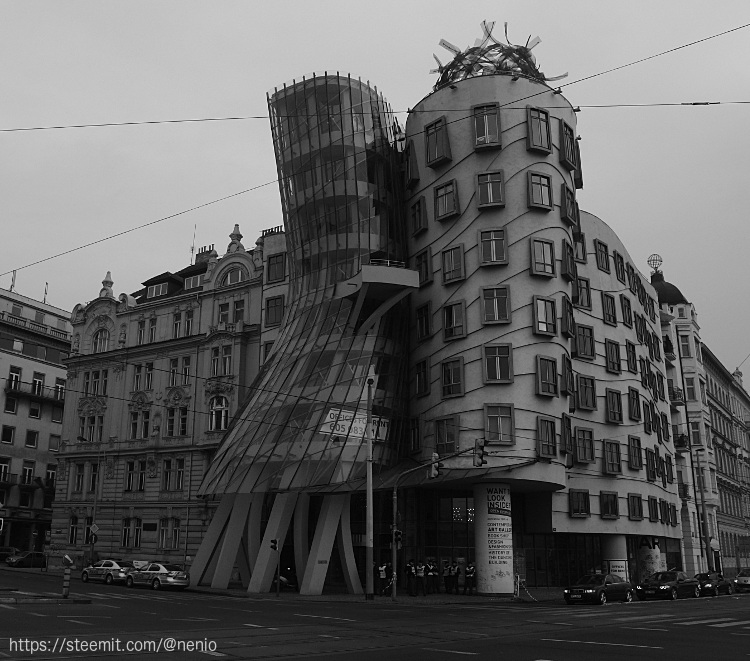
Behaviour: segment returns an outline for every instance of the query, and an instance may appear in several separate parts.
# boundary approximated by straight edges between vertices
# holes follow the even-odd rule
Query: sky
[[[464,49],[481,35],[481,20],[496,21],[495,36],[502,39],[505,21],[513,43],[525,43],[529,35],[542,38],[534,52],[540,69],[549,76],[569,74],[560,84],[571,104],[582,107],[577,116],[585,187],[577,193],[581,208],[602,218],[620,236],[638,268],[648,275],[647,256],[661,254],[664,274],[696,307],[703,340],[731,372],[750,352],[750,277],[748,209],[750,131],[750,26],[586,81],[581,79],[750,23],[748,0],[601,0],[453,1],[274,0],[0,0],[0,288],[9,289],[16,268],[16,292],[41,300],[48,283],[47,303],[69,310],[96,297],[106,272],[111,271],[116,294],[138,290],[141,282],[165,270],[176,271],[191,263],[191,246],[214,244],[221,255],[237,222],[249,250],[263,229],[283,224],[265,93],[311,72],[338,71],[371,81],[385,95],[401,121],[435,83],[433,52],[446,64],[449,54],[437,44],[442,38]],[[250,116],[255,119],[18,131],[23,128]],[[710,106],[588,107],[702,102],[723,102]],[[750,360],[743,365],[750,385]],[[149,226],[101,241],[145,224]]]

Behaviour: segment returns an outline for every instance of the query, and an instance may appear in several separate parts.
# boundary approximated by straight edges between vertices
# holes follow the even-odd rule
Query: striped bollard
[[[70,574],[71,576],[70,566],[66,566],[64,570],[64,574],[62,596],[63,598],[67,599],[69,596]]]

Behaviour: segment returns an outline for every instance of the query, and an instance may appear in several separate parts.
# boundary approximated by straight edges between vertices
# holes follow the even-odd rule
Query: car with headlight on
[[[669,599],[674,600],[680,597],[699,597],[701,593],[700,582],[695,578],[691,578],[681,571],[672,570],[655,572],[636,585],[636,594],[640,600],[655,599]]]
[[[105,559],[88,566],[83,569],[81,575],[82,582],[95,581],[102,581],[108,585],[115,583],[125,583],[129,571],[134,568],[133,562],[119,559]]]
[[[563,595],[567,604],[591,602],[603,605],[610,601],[619,600],[630,603],[633,599],[634,591],[631,583],[623,580],[620,576],[613,574],[586,574],[578,579],[575,583],[564,590]]]
[[[170,563],[156,562],[150,562],[142,567],[132,569],[128,572],[125,583],[127,587],[134,587],[138,585],[144,585],[156,590],[167,588],[184,589],[189,586],[190,582],[189,574],[179,565]]]
[[[701,595],[706,596],[719,596],[719,594],[725,594],[730,595],[734,593],[734,587],[733,582],[725,578],[721,572],[702,572],[695,575],[695,578],[699,581],[701,590]]]
[[[734,590],[739,593],[740,592],[750,591],[750,569],[741,569],[733,580]]]

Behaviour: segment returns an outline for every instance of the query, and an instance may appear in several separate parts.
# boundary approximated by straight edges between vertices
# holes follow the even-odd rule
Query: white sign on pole
[[[513,566],[513,545],[511,511],[511,498],[510,487],[506,484],[485,484],[475,485],[474,492],[475,516],[475,538],[476,560],[478,579],[477,585],[479,594],[512,594],[514,585]]]
[[[327,413],[319,429],[320,433],[332,435],[347,436],[350,440],[363,439],[367,425],[367,415],[363,412],[358,412],[336,408],[330,408]],[[389,420],[374,416],[371,421],[371,432],[373,441],[382,441],[386,439],[389,427]]]

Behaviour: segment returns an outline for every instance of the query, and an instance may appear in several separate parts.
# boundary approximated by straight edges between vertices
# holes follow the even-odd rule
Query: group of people
[[[434,558],[427,558],[426,562],[410,559],[405,568],[405,573],[407,592],[409,596],[427,595],[440,593],[440,579],[442,575],[445,594],[459,594],[459,577],[461,573],[461,568],[455,560],[450,563],[446,560],[441,569]],[[393,572],[391,562],[386,562],[377,566],[375,572],[375,593],[380,594],[387,594],[391,588]],[[464,571],[464,577],[463,594],[474,595],[476,587],[476,569],[473,562],[469,562]]]

